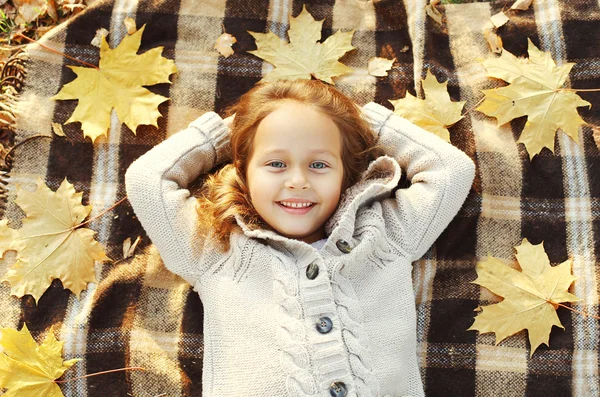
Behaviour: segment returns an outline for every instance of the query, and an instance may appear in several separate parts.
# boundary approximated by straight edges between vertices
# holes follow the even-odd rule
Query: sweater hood
[[[384,155],[371,162],[368,167],[362,174],[358,182],[347,189],[341,196],[336,210],[333,215],[329,218],[325,225],[325,231],[327,236],[331,236],[341,223],[346,224],[353,223],[358,209],[361,205],[366,205],[383,198],[389,197],[392,191],[399,183],[402,173],[401,169],[398,163],[394,158]],[[294,246],[307,245],[303,241],[290,239],[280,235],[273,231],[263,228],[252,230],[248,226],[240,216],[236,215],[236,220],[246,237],[268,239],[281,242],[287,245]]]

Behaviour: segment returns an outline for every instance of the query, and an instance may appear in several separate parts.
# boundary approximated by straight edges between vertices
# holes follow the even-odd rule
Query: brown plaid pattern
[[[474,110],[450,129],[452,143],[474,158],[478,171],[472,190],[462,210],[425,256],[414,265],[421,371],[427,396],[600,396],[599,361],[600,322],[560,309],[559,316],[566,330],[552,329],[549,348],[542,346],[530,359],[528,337],[522,332],[494,347],[494,335],[465,331],[472,324],[475,308],[498,301],[497,297],[473,284],[476,262],[489,254],[514,265],[514,247],[526,236],[534,245],[542,241],[553,264],[573,256],[574,293],[583,299],[573,307],[598,315],[599,277],[597,259],[600,246],[600,156],[589,126],[582,128],[579,147],[561,133],[557,134],[555,155],[545,150],[531,161],[523,146],[515,143],[524,125],[525,117],[498,128],[495,121]],[[286,39],[288,14],[299,14],[303,1],[217,0],[97,0],[84,13],[45,36],[42,43],[86,62],[97,64],[100,51],[89,44],[99,27],[110,29],[109,42],[114,48],[126,33],[122,22],[128,15],[146,26],[141,51],[164,45],[163,56],[175,60],[179,71],[170,84],[155,85],[152,90],[172,99],[160,106],[159,128],[141,126],[135,135],[114,118],[109,136],[93,144],[83,137],[78,123],[64,126],[68,138],[36,139],[17,149],[10,179],[10,199],[5,216],[17,227],[23,214],[14,203],[16,184],[32,189],[39,175],[54,190],[65,176],[83,194],[84,203],[93,205],[93,217],[124,196],[123,174],[133,160],[208,110],[220,111],[248,90],[272,67],[244,51],[255,49],[254,40],[246,31],[272,31]],[[35,306],[31,298],[11,298],[7,283],[0,284],[1,327],[20,328],[25,321],[38,339],[53,325],[59,339],[65,341],[64,358],[82,358],[64,378],[129,366],[143,366],[147,371],[129,371],[78,380],[60,386],[66,396],[202,396],[203,306],[197,294],[179,278],[167,272],[127,202],[89,225],[115,262],[95,264],[99,284],[90,284],[79,300],[56,280]],[[342,0],[305,2],[315,19],[324,19],[324,38],[340,29],[356,29],[352,43],[357,49],[341,59],[356,72],[338,79],[335,85],[362,105],[372,100],[390,107],[388,101],[415,92],[415,83],[429,69],[441,81],[447,80],[452,99],[467,101],[464,109],[471,109],[483,96],[479,90],[504,85],[488,77],[477,59],[491,56],[481,30],[490,16],[511,6],[513,0],[441,6],[447,23],[440,27],[424,14],[425,0]],[[542,51],[550,51],[557,63],[576,62],[568,83],[575,88],[600,88],[600,3],[588,0],[535,0],[531,9],[514,14],[508,24],[499,29],[505,48],[516,55],[526,55],[528,36]],[[66,122],[77,102],[48,99],[75,76],[66,66],[75,63],[33,44],[29,48],[28,74],[16,113],[16,142],[37,134],[51,135],[51,122]],[[386,79],[369,76],[366,70],[367,60],[372,56],[395,57],[398,62]],[[212,48],[223,27],[237,38],[235,55],[224,59]],[[592,109],[580,108],[579,112],[590,125],[600,125],[600,92],[583,92],[579,94],[594,105]],[[123,239],[140,235],[144,238],[134,258],[119,261]],[[6,256],[0,265],[3,271],[10,259]]]

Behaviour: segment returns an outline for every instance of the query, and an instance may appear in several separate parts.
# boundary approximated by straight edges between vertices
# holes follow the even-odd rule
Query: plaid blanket
[[[427,396],[599,396],[599,322],[560,308],[557,312],[566,330],[552,329],[549,348],[542,345],[530,359],[526,332],[522,332],[494,346],[494,335],[468,331],[477,307],[495,302],[499,299],[474,284],[476,262],[489,254],[514,264],[514,247],[525,237],[535,244],[542,242],[553,264],[573,257],[573,274],[578,277],[571,291],[584,300],[572,306],[597,315],[600,278],[595,251],[600,250],[600,179],[595,174],[600,166],[600,153],[594,141],[592,125],[600,125],[600,92],[581,92],[581,96],[595,106],[578,110],[589,124],[581,129],[581,147],[561,133],[557,134],[555,155],[545,150],[531,161],[523,146],[515,143],[525,123],[524,116],[502,127],[475,110],[450,129],[452,143],[477,161],[477,177],[463,209],[426,255],[414,265],[421,372]],[[99,50],[89,44],[98,28],[110,29],[109,44],[114,48],[127,33],[122,20],[131,16],[139,26],[146,24],[140,52],[164,45],[163,55],[176,63],[179,71],[170,84],[155,85],[151,90],[171,98],[160,106],[159,128],[141,126],[135,135],[113,118],[110,134],[93,144],[83,137],[78,123],[65,125],[66,138],[52,136],[51,122],[65,123],[76,106],[76,101],[54,101],[49,98],[76,75],[64,66],[77,63],[33,44],[28,49],[27,79],[16,108],[16,143],[39,133],[53,138],[32,140],[16,149],[8,186],[9,198],[5,216],[16,226],[24,215],[14,203],[17,184],[32,190],[39,176],[54,190],[66,176],[92,208],[94,217],[125,196],[123,174],[133,160],[208,110],[220,111],[254,85],[272,67],[244,51],[255,49],[254,40],[246,31],[273,32],[285,39],[289,14],[298,15],[303,5],[301,1],[215,0],[96,0],[87,10],[42,38],[42,43],[88,63],[98,64]],[[63,357],[84,359],[64,374],[64,379],[132,365],[146,368],[81,379],[60,385],[66,396],[202,396],[203,306],[197,294],[181,279],[167,272],[127,202],[89,224],[113,261],[96,264],[98,283],[90,284],[78,299],[55,280],[36,305],[30,296],[20,299],[10,296],[8,283],[0,284],[0,326],[20,329],[25,322],[39,340],[52,325],[59,340],[65,341]],[[428,69],[447,85],[453,100],[464,100],[469,110],[482,98],[481,90],[505,84],[487,77],[478,60],[491,55],[482,31],[490,16],[510,7],[512,0],[441,6],[446,22],[441,26],[425,15],[426,0],[340,0],[323,2],[307,1],[307,8],[317,20],[324,19],[324,38],[340,29],[356,29],[352,45],[358,48],[341,59],[356,72],[336,80],[336,86],[362,105],[372,100],[391,108],[388,100],[418,94],[414,87]],[[557,63],[577,62],[570,75],[570,87],[600,88],[600,49],[596,32],[600,31],[600,4],[587,0],[535,0],[531,9],[513,14],[509,23],[498,30],[506,49],[518,56],[526,55],[528,36],[541,50],[550,52]],[[398,60],[388,77],[370,79],[366,72],[367,60],[375,55]],[[237,38],[234,56],[223,58],[212,47],[223,29]],[[139,236],[143,239],[134,257],[123,260],[122,241]]]

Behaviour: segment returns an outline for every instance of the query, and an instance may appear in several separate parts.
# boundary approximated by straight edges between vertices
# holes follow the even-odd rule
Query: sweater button
[[[330,395],[333,397],[343,397],[347,396],[347,390],[346,385],[342,382],[335,382],[331,384],[330,389]]]
[[[319,332],[323,334],[327,333],[331,331],[333,325],[331,319],[327,317],[320,317],[316,324],[316,328]]]
[[[340,239],[336,241],[336,245],[339,250],[344,253],[350,253],[352,249],[349,244],[349,243],[342,239]]]
[[[317,264],[314,262],[313,262],[307,267],[306,274],[307,278],[312,280],[316,278],[317,277],[319,272],[319,268]]]

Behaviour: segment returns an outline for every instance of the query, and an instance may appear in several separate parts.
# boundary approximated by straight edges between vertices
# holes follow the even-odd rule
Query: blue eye
[[[323,162],[314,162],[313,165],[318,165],[313,168],[319,169],[323,169],[327,168],[327,164]]]
[[[284,163],[280,161],[275,161],[268,163],[268,165],[277,168],[281,168],[285,167]],[[279,165],[281,166],[278,166]]]

